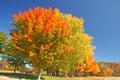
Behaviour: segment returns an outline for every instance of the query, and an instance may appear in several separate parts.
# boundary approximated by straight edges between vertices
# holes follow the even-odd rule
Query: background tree
[[[9,42],[9,40],[8,40],[7,36],[4,34],[1,36],[1,42],[2,44],[1,44],[1,48],[2,50],[1,50],[2,53],[1,53],[1,56],[3,60],[5,60],[5,62],[7,62],[10,66],[14,66],[14,73],[16,73],[16,71],[18,69],[18,67],[20,67],[20,66],[25,66],[25,62],[26,60],[19,56],[16,56],[15,54],[12,54],[13,52],[11,49],[14,48],[15,46],[13,46],[14,45]],[[2,42],[2,41],[4,41]],[[3,37],[3,38],[2,38]],[[15,51],[14,52],[15,52]]]
[[[78,62],[81,56],[80,49],[80,44],[82,47],[80,40],[80,36],[79,38],[80,34],[79,36],[80,32],[82,35],[84,31],[83,26],[83,22],[85,21],[81,18],[78,18],[73,16],[69,14],[65,15],[67,14],[63,14],[63,15],[65,19],[68,23],[71,28],[72,33],[68,42],[69,45],[71,45],[70,51],[72,48],[72,52],[71,50],[69,55],[68,53],[68,56],[66,58],[62,59],[60,66],[61,65],[60,67],[64,70],[63,71],[66,73],[75,71],[76,67],[76,65]]]
[[[74,50],[70,51],[70,55],[69,53],[68,56],[66,58],[62,59],[61,64],[60,64],[64,72],[65,70],[66,74],[67,72],[71,72],[72,71],[72,72],[71,76],[72,75],[76,73],[78,72],[74,72],[73,71],[77,71],[75,70],[78,69],[78,65],[79,66],[79,70],[80,69],[84,71],[87,70],[84,68],[88,66],[88,64],[88,62],[91,62],[91,58],[87,56],[91,56],[92,57],[92,61],[94,61],[95,65],[94,70],[92,69],[93,70],[88,72],[92,72],[96,73],[99,72],[99,69],[97,64],[94,58],[93,57],[94,52],[92,51],[96,48],[93,46],[92,45],[92,37],[85,33],[84,30],[84,25],[83,27],[84,20],[82,18],[78,18],[73,16],[69,14],[65,15],[67,14],[63,14],[63,15],[71,28],[72,32],[72,33],[68,42],[68,44],[72,46],[72,47],[70,48]],[[91,65],[91,67],[93,63],[90,63],[89,65]],[[91,68],[90,66],[89,69]],[[96,67],[96,71],[95,69]],[[80,64],[80,66],[79,65]]]
[[[110,69],[109,68],[113,71],[112,76],[120,76],[120,63],[118,62],[98,62],[99,67],[100,69],[100,73],[97,75],[101,76],[105,76],[105,73],[106,69]]]
[[[1,31],[0,32],[0,53],[4,53],[6,41],[7,41],[7,38],[6,34]]]
[[[104,75],[107,76],[112,76],[113,72],[114,71],[110,68],[106,68],[104,71]]]
[[[90,56],[86,57],[87,58],[85,62],[86,66],[85,64],[83,72],[87,73],[98,74],[96,73],[100,72],[99,66],[98,66],[97,62],[96,62],[94,57],[92,56],[94,55],[88,55]]]
[[[4,32],[0,31],[0,56],[3,60],[2,56],[5,55],[3,54],[7,52],[6,51],[7,45],[6,47],[7,43],[7,39],[8,39],[6,34]],[[5,61],[3,61],[2,67],[3,65],[2,69],[4,69],[5,65]]]
[[[9,65],[14,67],[14,73],[16,73],[16,72],[20,67],[24,67],[27,62],[26,60],[19,56],[17,56],[13,54],[9,54],[11,53],[7,54],[3,56],[4,58],[5,60],[6,58],[6,62],[7,61]]]

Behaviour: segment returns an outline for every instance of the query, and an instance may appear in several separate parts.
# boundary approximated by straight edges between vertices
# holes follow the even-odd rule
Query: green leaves
[[[0,31],[0,53],[3,53],[5,51],[5,47],[7,39],[7,38],[6,34]]]

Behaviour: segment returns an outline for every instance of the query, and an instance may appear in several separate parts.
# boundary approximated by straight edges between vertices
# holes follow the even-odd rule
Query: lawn
[[[21,79],[32,80],[36,80],[37,78],[37,76],[36,75],[26,74],[15,73],[5,72],[0,72],[0,80],[2,75],[2,78],[4,76],[9,77],[13,77]]]
[[[42,75],[42,78],[44,78],[44,80],[120,80],[120,77],[54,77],[54,76],[45,76],[45,75]],[[1,80],[2,76],[13,77],[20,79],[20,80],[36,80],[37,79],[37,76],[36,75],[31,75],[31,74],[19,74],[19,73],[12,73],[12,72],[0,72],[0,80]],[[11,80],[11,79],[10,79]],[[42,80],[43,80],[43,79]]]
[[[120,77],[72,77],[74,78],[68,77],[58,77],[48,76],[44,76],[42,77],[46,80],[120,80]]]

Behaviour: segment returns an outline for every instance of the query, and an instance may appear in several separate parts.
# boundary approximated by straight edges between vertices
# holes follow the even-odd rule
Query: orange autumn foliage
[[[74,47],[72,46],[68,46],[65,51],[65,53],[68,53],[74,50]]]
[[[67,29],[69,28],[66,21],[63,19],[59,11],[60,10],[54,9],[56,10],[52,10],[52,8],[47,9],[43,8],[41,8],[37,7],[36,9],[35,7],[33,11],[31,8],[26,12],[27,11],[23,12],[19,12],[19,13],[18,15],[14,14],[13,17],[16,22],[22,21],[26,23],[25,24],[28,26],[24,26],[22,25],[21,29],[22,27],[23,31],[29,33],[27,34],[32,34],[30,33],[34,31],[37,32],[42,32],[42,34],[46,35],[46,34],[51,32],[52,31],[57,29],[58,28],[66,29],[66,34],[68,33],[69,35],[69,31]],[[60,30],[59,33],[60,34],[63,32]]]
[[[77,70],[81,71],[82,72],[90,73],[90,72],[94,74],[98,73],[99,71],[100,73],[99,67],[93,56],[94,55],[88,55],[88,56],[84,64],[86,65],[84,67],[80,67],[83,65],[79,64],[77,66]]]
[[[114,71],[110,68],[106,68],[104,71],[104,75],[107,76],[112,76],[113,72]]]
[[[69,26],[67,21],[64,18],[58,9],[51,10],[53,9],[51,8],[48,9],[37,7],[33,9],[30,8],[28,11],[20,12],[18,14],[14,14],[13,16],[14,20],[14,24],[13,25],[15,26],[16,30],[15,29],[11,30],[11,34],[13,38],[12,37],[11,42],[15,44],[16,45],[16,49],[13,49],[17,55],[21,56],[30,60],[32,60],[31,61],[35,67],[46,68],[46,66],[50,66],[49,63],[51,64],[55,56],[60,56],[64,53],[60,53],[59,51],[65,51],[69,52],[67,54],[72,50],[72,45],[71,47],[65,46],[64,45],[64,48],[59,47],[66,42],[64,41],[68,41],[66,40],[69,39],[69,35],[71,35],[71,31],[70,26]],[[59,54],[54,55],[51,53],[55,53],[57,52]],[[55,58],[58,60],[61,58]]]
[[[91,73],[95,74],[99,72],[100,72],[97,62],[96,62],[94,57],[92,56],[94,55],[89,55],[88,57],[87,64],[85,68],[86,69],[85,72],[93,72]]]

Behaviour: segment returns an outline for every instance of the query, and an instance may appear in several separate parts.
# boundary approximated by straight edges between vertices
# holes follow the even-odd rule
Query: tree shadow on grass
[[[16,78],[22,79],[22,78],[31,80],[35,80],[39,77],[38,76],[29,74],[25,74],[15,73],[6,73],[0,72],[0,75],[3,76],[7,76],[13,78],[11,77]],[[45,78],[41,77],[42,80],[45,80],[43,79]]]

